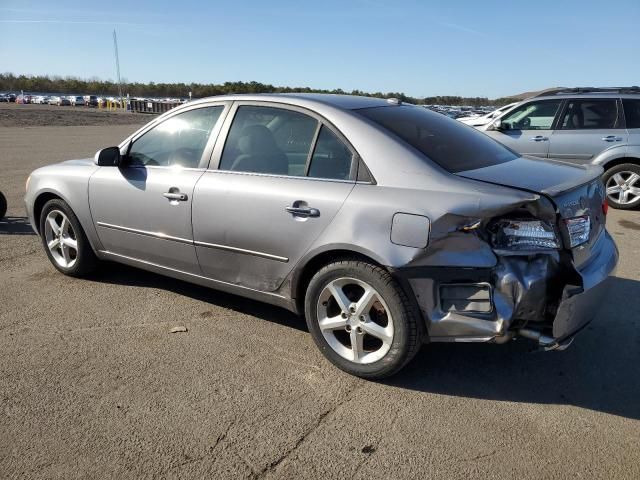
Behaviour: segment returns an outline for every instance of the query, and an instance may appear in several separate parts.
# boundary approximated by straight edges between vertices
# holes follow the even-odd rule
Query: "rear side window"
[[[617,102],[615,99],[596,99],[586,100],[570,100],[567,105],[561,124],[561,129],[565,130],[582,129],[609,129],[616,128],[618,115]]]
[[[352,154],[348,147],[329,129],[324,125],[320,131],[311,161],[309,169],[308,176],[319,178],[347,180],[350,178],[350,174],[352,159]]]
[[[359,113],[397,136],[445,169],[453,173],[481,168],[499,164],[516,159],[518,155],[483,133],[440,114],[432,112],[425,108],[405,105],[401,106],[377,107],[355,110]]]
[[[225,170],[295,176],[304,176],[307,161],[318,124],[316,120],[302,113],[279,108],[255,106],[240,106],[236,113],[225,144],[219,168]]]
[[[626,128],[640,128],[640,100],[632,99],[622,99],[626,122]]]

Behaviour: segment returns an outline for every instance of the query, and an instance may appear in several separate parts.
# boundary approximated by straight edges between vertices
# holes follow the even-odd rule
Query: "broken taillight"
[[[588,241],[591,227],[590,217],[587,215],[563,220],[565,221],[569,235],[570,243],[570,247],[573,248],[582,244]]]

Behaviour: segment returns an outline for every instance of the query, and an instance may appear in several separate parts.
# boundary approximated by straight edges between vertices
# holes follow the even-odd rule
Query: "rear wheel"
[[[62,273],[72,276],[84,276],[96,268],[98,261],[86,236],[77,218],[66,202],[58,199],[49,200],[44,206],[40,218],[40,232],[43,245],[51,263]]]
[[[394,374],[413,358],[420,348],[422,339],[419,315],[401,288],[386,270],[366,262],[357,260],[345,260],[329,264],[316,273],[309,284],[305,300],[305,314],[308,327],[315,342],[326,358],[339,368],[349,373],[363,378],[380,379]]]
[[[627,210],[637,208],[640,204],[640,165],[628,163],[614,166],[606,171],[603,176],[603,181],[606,187],[607,201],[612,208]]]

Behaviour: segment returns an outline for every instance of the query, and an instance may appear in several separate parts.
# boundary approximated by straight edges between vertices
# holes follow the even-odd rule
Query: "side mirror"
[[[121,156],[119,147],[108,147],[98,151],[95,155],[94,160],[96,164],[100,166],[111,167],[115,167],[119,166],[121,160]]]

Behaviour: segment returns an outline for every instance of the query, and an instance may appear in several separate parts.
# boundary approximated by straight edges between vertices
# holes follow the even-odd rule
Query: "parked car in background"
[[[85,101],[83,96],[70,96],[69,99],[71,103],[72,106],[83,106],[85,105]]]
[[[572,163],[597,165],[604,168],[603,181],[606,185],[608,202],[613,208],[630,209],[640,207],[640,87],[627,87],[623,88],[575,88],[546,93],[526,100],[494,121],[481,128],[484,132],[520,154],[546,158],[553,158]]]
[[[381,378],[397,372],[415,355],[423,342],[506,342],[519,335],[546,349],[564,349],[597,312],[619,254],[606,228],[606,203],[599,168],[524,158],[477,131],[437,113],[394,100],[336,95],[236,95],[197,100],[170,110],[113,147],[100,150],[93,159],[74,160],[40,168],[31,174],[25,198],[28,216],[53,266],[66,275],[81,276],[91,271],[100,259],[115,261],[281,306],[304,315],[310,332],[321,352],[340,369],[365,378]]]
[[[479,127],[485,125],[489,123],[500,116],[504,113],[512,108],[520,102],[515,102],[504,106],[483,115],[477,115],[466,117],[461,117],[456,119],[465,124],[475,127]]]
[[[23,94],[21,94],[16,97],[15,103],[22,104],[30,104],[31,102],[32,97],[29,95]]]
[[[88,107],[97,107],[98,105],[98,97],[95,95],[86,95],[83,97],[84,101],[84,105]]]
[[[71,102],[69,98],[65,96],[59,96],[57,102],[55,103],[59,106],[70,106],[71,104]]]
[[[50,96],[48,102],[49,105],[58,105],[60,100],[60,97],[58,96]]]

